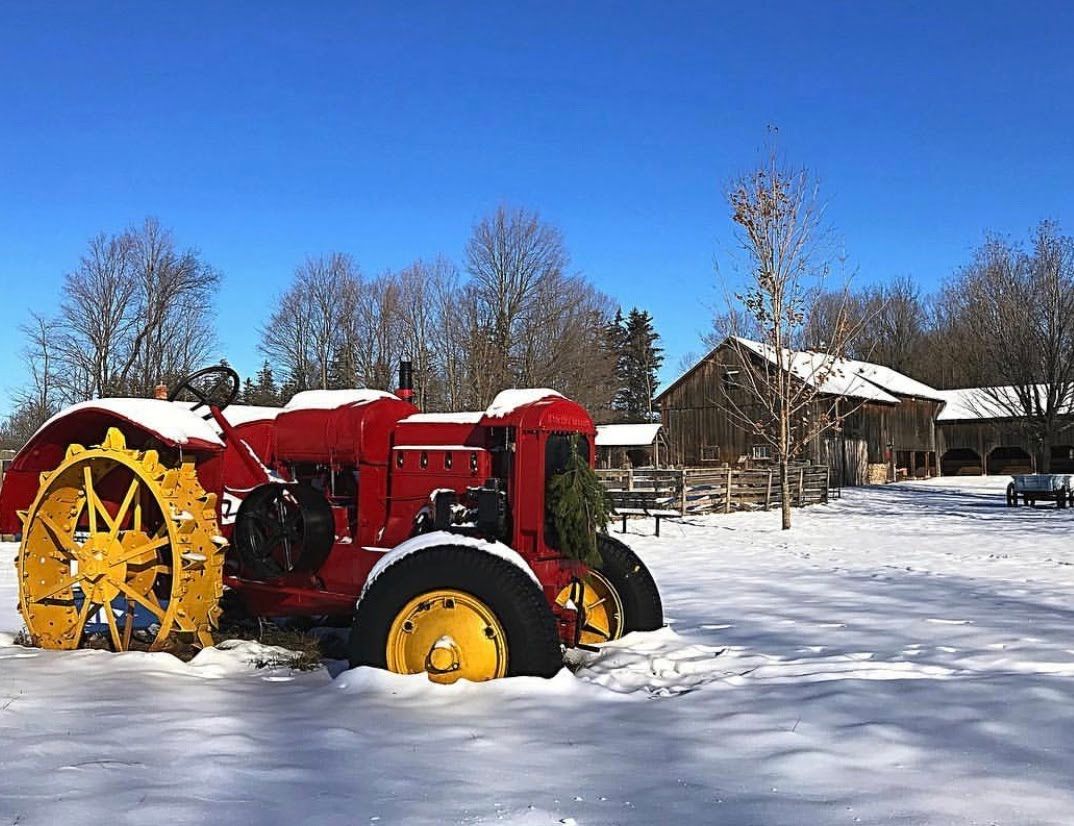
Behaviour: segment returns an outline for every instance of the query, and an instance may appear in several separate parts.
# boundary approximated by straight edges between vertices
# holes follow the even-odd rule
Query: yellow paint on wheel
[[[386,647],[387,666],[390,671],[403,674],[427,673],[430,680],[439,683],[452,683],[463,678],[474,682],[506,677],[508,665],[508,644],[503,628],[492,609],[481,600],[465,592],[453,589],[440,589],[414,597],[399,611],[389,630]]]
[[[586,574],[562,590],[557,597],[557,604],[564,608],[572,604],[578,613],[581,630],[578,642],[585,645],[594,645],[621,638],[623,633],[625,615],[621,599],[611,582],[601,572],[590,568]]]
[[[122,432],[110,427],[101,446],[90,448],[71,444],[58,468],[42,475],[38,493],[24,517],[24,531],[16,562],[19,581],[19,607],[32,640],[44,648],[73,649],[84,643],[87,625],[96,618],[114,651],[128,650],[133,639],[133,617],[136,607],[151,616],[149,645],[160,649],[176,631],[193,635],[201,645],[212,645],[211,630],[218,620],[222,581],[223,546],[217,524],[215,495],[204,492],[191,461],[172,469],[162,465],[156,451],[128,450]]]

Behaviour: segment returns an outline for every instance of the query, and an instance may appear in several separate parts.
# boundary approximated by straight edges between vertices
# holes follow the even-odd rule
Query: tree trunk
[[[1057,439],[1057,426],[1052,422],[1047,420],[1040,442],[1039,455],[1038,472],[1043,473],[1051,473],[1051,446]]]
[[[784,457],[779,463],[781,502],[781,508],[782,530],[787,530],[791,528],[791,496],[789,480],[788,462]]]

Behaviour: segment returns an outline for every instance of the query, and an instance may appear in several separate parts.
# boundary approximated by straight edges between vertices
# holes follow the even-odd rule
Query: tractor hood
[[[133,425],[168,446],[213,452],[223,450],[224,444],[218,433],[215,423],[204,420],[185,404],[154,399],[134,398],[110,398],[86,401],[66,408],[47,421],[37,430],[20,453],[25,453],[46,442],[61,444],[65,447],[74,440],[90,443],[103,437],[107,427],[118,423]]]
[[[546,388],[504,390],[498,395],[484,413],[481,424],[487,426],[501,426],[508,425],[538,430],[576,432],[592,436],[596,433],[593,421],[584,407],[553,390]]]

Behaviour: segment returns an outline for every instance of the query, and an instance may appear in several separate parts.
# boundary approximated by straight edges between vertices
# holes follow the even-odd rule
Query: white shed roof
[[[937,421],[978,421],[1009,418],[1020,418],[1022,409],[1022,405],[1013,386],[999,386],[991,388],[979,387],[937,391],[946,402],[937,417]],[[1062,413],[1069,414],[1074,411],[1074,399],[1063,406]],[[1037,385],[1042,403],[1046,401],[1046,385]]]
[[[599,447],[644,447],[652,445],[656,438],[662,426],[658,423],[642,423],[638,424],[614,424],[597,426],[595,443]]]

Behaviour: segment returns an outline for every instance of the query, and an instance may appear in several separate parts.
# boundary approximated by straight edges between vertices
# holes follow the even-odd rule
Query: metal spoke
[[[114,561],[111,565],[115,565],[131,561],[137,557],[158,549],[167,545],[169,541],[167,537],[160,537],[162,538],[153,539],[127,552],[122,556]]]
[[[61,584],[44,594],[40,595],[35,595],[30,601],[34,603],[39,603],[54,596],[59,593],[69,588],[85,579],[84,575],[76,575],[61,582]]]
[[[87,464],[83,469],[84,485],[84,489],[87,501],[90,533],[93,534],[97,533],[97,511],[94,504],[95,494],[93,486],[91,467]]]
[[[584,623],[582,627],[585,630],[595,634],[601,637],[606,641],[610,640],[610,634],[603,629],[598,628],[588,623]]]
[[[165,574],[171,572],[171,566],[154,560],[151,564],[148,561],[144,563],[134,563],[128,564],[128,570],[138,575],[151,573],[156,574]]]
[[[107,603],[103,607],[106,616],[113,645],[113,650],[117,652],[124,650],[120,633],[118,626],[111,604]]]
[[[114,527],[112,518],[93,488],[93,482],[90,468],[88,464],[84,469],[84,482],[87,499],[87,505],[89,513],[90,533],[93,534],[97,533],[97,519],[98,515],[105,523],[111,533]]]
[[[123,635],[123,644],[124,650],[129,650],[134,628],[134,605],[132,600],[128,598],[126,601],[126,608]]]
[[[109,536],[109,540],[113,542],[118,534],[121,524],[125,518],[135,494],[139,487],[139,480],[135,476],[116,514]]]
[[[163,608],[153,600],[152,601],[145,595],[139,593],[132,588],[125,582],[117,580],[110,580],[128,597],[141,605],[155,615],[158,619],[162,620],[164,616],[165,612]]]
[[[80,548],[74,540],[73,535],[69,536],[59,528],[48,514],[41,512],[40,517],[41,521],[53,538],[58,550],[66,553],[69,559],[78,559]]]
[[[86,596],[84,596],[83,603],[81,608],[71,629],[79,640],[84,632],[85,626],[94,603]]]

